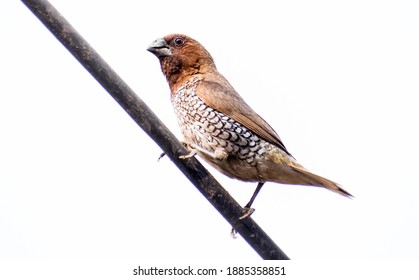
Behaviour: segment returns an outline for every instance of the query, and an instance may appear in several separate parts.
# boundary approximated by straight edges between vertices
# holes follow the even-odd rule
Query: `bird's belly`
[[[257,165],[249,164],[244,160],[240,159],[236,156],[229,155],[225,160],[217,160],[205,154],[198,152],[198,155],[220,172],[225,175],[231,178],[240,180],[248,182],[260,182],[265,181],[260,178],[258,170]]]

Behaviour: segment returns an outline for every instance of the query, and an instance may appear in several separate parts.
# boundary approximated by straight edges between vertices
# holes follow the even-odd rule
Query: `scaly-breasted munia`
[[[195,40],[185,35],[179,34],[172,34],[156,40],[149,46],[148,50],[158,57],[163,72],[168,82],[171,92],[171,99],[184,139],[185,144],[191,153],[183,158],[197,154],[222,173],[232,178],[248,182],[258,182],[257,189],[249,202],[245,207],[249,214],[254,211],[250,207],[262,186],[266,182],[323,187],[347,197],[351,197],[350,193],[341,188],[337,183],[312,173],[299,164],[287,150],[278,135],[271,126],[254,111],[242,98],[222,75],[217,71],[213,58],[205,48]]]

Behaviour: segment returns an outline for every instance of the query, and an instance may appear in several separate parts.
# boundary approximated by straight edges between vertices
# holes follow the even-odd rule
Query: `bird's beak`
[[[160,57],[171,56],[172,54],[172,52],[166,41],[162,38],[159,38],[152,42],[148,48],[146,49],[155,55],[160,58]]]

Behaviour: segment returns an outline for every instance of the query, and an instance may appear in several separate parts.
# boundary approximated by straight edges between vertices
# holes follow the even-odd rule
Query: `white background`
[[[419,4],[415,1],[210,1],[145,1],[53,0],[53,4],[153,110],[170,129],[181,139],[169,97],[169,90],[157,59],[145,49],[155,39],[174,32],[187,34],[201,42],[213,56],[219,70],[254,109],[276,129],[290,152],[306,167],[314,172],[338,182],[356,197],[352,201],[320,188],[266,184],[256,200],[253,218],[293,260],[394,260],[416,259],[418,250],[419,178],[418,128],[419,58]],[[149,138],[20,1],[5,0],[0,6],[0,260],[122,260],[126,259],[247,261],[261,259],[242,238],[234,240],[229,236],[230,226],[167,158],[157,162],[161,149]],[[246,204],[256,185],[229,179],[213,170],[209,169],[229,192],[242,204]]]

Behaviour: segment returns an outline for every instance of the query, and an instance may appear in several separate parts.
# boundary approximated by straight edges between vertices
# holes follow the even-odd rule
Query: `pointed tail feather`
[[[307,170],[301,167],[293,166],[292,169],[301,175],[300,178],[303,179],[304,185],[309,185],[314,186],[323,187],[339,194],[349,198],[350,198],[354,197],[348,192],[339,186],[339,184],[320,176],[310,172]]]

